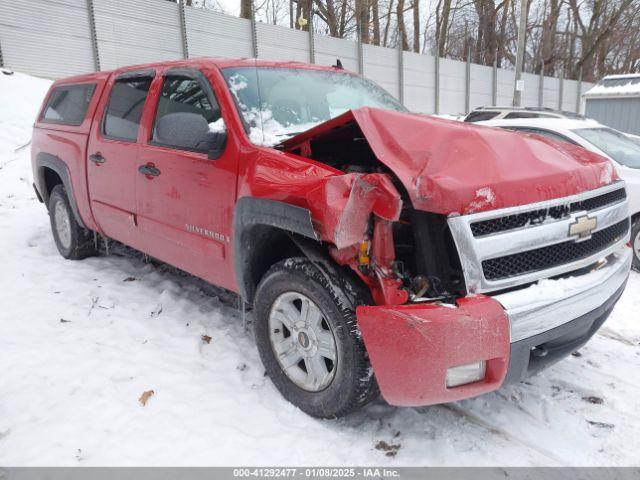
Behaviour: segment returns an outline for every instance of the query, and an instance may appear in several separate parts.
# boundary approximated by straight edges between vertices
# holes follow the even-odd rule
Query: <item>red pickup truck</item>
[[[253,310],[256,343],[267,373],[284,397],[312,416],[336,417],[350,413],[380,393],[392,405],[413,406],[448,402],[490,392],[541,370],[584,344],[604,322],[624,289],[631,263],[626,192],[608,160],[574,146],[539,137],[412,114],[381,88],[361,77],[336,67],[250,60],[202,59],[129,67],[59,80],[52,85],[33,128],[32,157],[35,190],[49,210],[54,240],[63,257],[78,260],[97,253],[98,238],[114,239],[235,293]]]

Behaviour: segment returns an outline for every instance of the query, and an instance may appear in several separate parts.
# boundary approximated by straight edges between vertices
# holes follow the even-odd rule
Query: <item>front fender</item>
[[[255,293],[256,280],[251,277],[251,253],[255,246],[255,239],[253,233],[258,226],[272,227],[281,230],[299,235],[319,242],[320,238],[313,227],[310,210],[274,200],[250,197],[241,197],[235,205],[233,225],[234,229],[234,266],[239,292],[246,301],[251,302]]]

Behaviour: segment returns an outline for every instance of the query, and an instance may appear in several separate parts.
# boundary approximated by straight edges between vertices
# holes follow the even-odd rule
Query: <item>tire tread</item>
[[[52,231],[56,245],[60,253],[64,258],[74,260],[79,260],[96,255],[97,251],[92,232],[79,225],[74,216],[66,190],[62,184],[58,184],[52,190],[49,199],[48,207],[50,215]],[[62,249],[58,241],[55,226],[55,222],[53,213],[54,204],[59,201],[63,202],[68,211],[72,230],[72,241],[70,249],[67,252]]]
[[[379,395],[379,389],[373,373],[361,334],[357,324],[355,309],[358,305],[366,304],[368,300],[368,292],[354,281],[325,261],[311,260],[305,257],[296,257],[284,260],[273,265],[264,276],[257,290],[256,298],[258,298],[265,284],[268,284],[270,278],[281,273],[294,274],[298,273],[316,283],[327,292],[337,308],[352,340],[357,361],[355,367],[358,384],[351,386],[347,399],[337,410],[318,415],[308,411],[306,412],[322,418],[336,418],[348,415],[358,410]]]

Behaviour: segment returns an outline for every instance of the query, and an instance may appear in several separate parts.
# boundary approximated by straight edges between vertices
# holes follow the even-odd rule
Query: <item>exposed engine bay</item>
[[[364,276],[374,276],[377,269],[382,269],[384,278],[391,276],[401,282],[401,288],[408,292],[410,301],[438,300],[449,301],[466,293],[463,277],[456,249],[444,215],[425,212],[413,208],[411,199],[401,181],[389,167],[379,161],[357,123],[350,123],[332,130],[330,137],[311,140],[290,151],[324,163],[345,173],[371,180],[373,175],[382,176],[389,180],[390,188],[400,199],[399,217],[389,225],[392,238],[393,252],[387,252],[381,266],[380,257],[371,258],[373,241],[383,242],[380,232],[376,239],[376,223],[385,221],[373,212],[367,212],[365,232],[358,232],[359,241],[357,251],[350,252],[357,259],[358,269]],[[352,223],[358,215],[352,216],[354,210],[346,210]],[[341,264],[348,261],[348,256],[340,253]],[[357,188],[352,187],[350,195],[358,195]],[[365,190],[369,192],[374,188],[371,184]]]

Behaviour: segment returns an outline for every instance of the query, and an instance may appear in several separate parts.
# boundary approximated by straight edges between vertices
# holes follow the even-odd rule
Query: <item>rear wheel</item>
[[[632,227],[631,242],[634,256],[633,257],[633,267],[636,271],[640,272],[640,217],[634,220]]]
[[[63,185],[55,185],[50,195],[48,206],[52,231],[55,243],[61,255],[67,259],[81,259],[97,254],[92,233],[78,224],[72,211],[68,197]]]
[[[364,405],[377,394],[377,386],[373,377],[367,355],[357,327],[354,307],[342,290],[341,279],[332,279],[333,271],[303,258],[296,258],[280,262],[272,267],[263,278],[257,290],[255,304],[256,321],[255,330],[258,349],[267,373],[276,387],[286,399],[310,415],[323,418],[335,418],[348,414]]]

